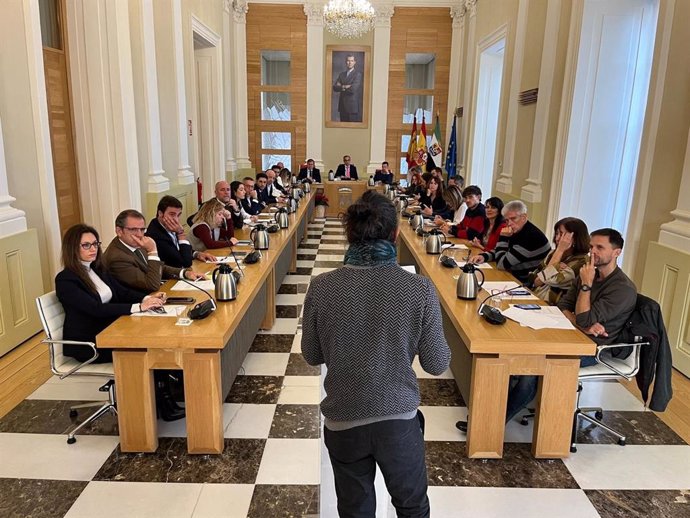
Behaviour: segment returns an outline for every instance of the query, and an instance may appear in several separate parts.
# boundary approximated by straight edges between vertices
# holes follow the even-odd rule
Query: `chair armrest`
[[[86,342],[67,340],[61,340],[45,339],[40,343],[45,343],[49,345],[51,371],[62,379],[64,379],[83,367],[92,363],[98,358],[98,352],[94,343],[92,342]],[[65,373],[58,371],[55,365],[55,353],[52,345],[78,345],[91,347],[94,356],[74,367]]]
[[[630,379],[636,374],[639,368],[639,348],[644,345],[649,345],[649,342],[635,342],[633,343],[622,343],[602,345],[597,346],[596,357],[595,355],[596,361],[604,365],[623,378]],[[631,354],[635,354],[635,366],[633,374],[626,374],[624,373],[601,357],[602,352],[609,349],[618,348],[622,348],[624,347],[632,347],[633,349]]]

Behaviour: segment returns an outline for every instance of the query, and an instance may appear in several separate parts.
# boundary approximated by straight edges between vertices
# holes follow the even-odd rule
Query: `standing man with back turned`
[[[433,285],[429,279],[405,271],[398,265],[395,243],[398,233],[398,216],[393,202],[371,189],[346,210],[344,221],[349,246],[342,268],[317,276],[311,283],[305,299],[301,351],[310,365],[325,364],[328,369],[324,384],[327,394],[320,407],[325,417],[324,438],[333,467],[340,517],[373,517],[377,511],[374,481],[377,464],[381,470],[399,517],[428,517],[430,513],[424,452],[423,417],[419,411],[420,393],[412,362],[417,354],[424,371],[438,376],[449,367],[450,352],[443,333],[440,305]],[[380,319],[380,307],[387,307],[387,318]],[[399,293],[414,293],[415,297],[400,297]]]

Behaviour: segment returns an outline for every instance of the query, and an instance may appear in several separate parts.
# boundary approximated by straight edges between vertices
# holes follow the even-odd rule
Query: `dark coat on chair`
[[[162,261],[150,260],[144,261],[137,253],[133,252],[115,236],[109,245],[103,256],[104,263],[109,273],[121,283],[131,288],[144,292],[152,292],[160,290],[161,279],[179,278],[181,269],[165,265]],[[144,258],[148,257],[146,251],[139,249]]]
[[[321,180],[320,171],[318,168],[314,168],[311,172],[311,180],[317,183],[321,183]],[[308,169],[304,168],[299,170],[298,180],[301,181],[307,179],[307,170]]]
[[[335,177],[340,177],[345,178],[345,164],[340,164],[337,168],[335,175]],[[350,179],[355,180],[359,179],[358,178],[357,169],[355,165],[350,164]]]
[[[164,228],[156,217],[150,223],[147,230],[146,235],[152,238],[156,243],[159,256],[162,262],[171,267],[184,268],[188,268],[192,266],[193,258],[193,251],[191,246],[188,242],[179,244],[179,248],[171,234]]]
[[[57,274],[55,281],[56,294],[65,311],[65,317],[63,331],[63,340],[95,342],[96,336],[118,318],[131,313],[131,304],[141,302],[145,294],[128,288],[122,285],[104,270],[95,270],[99,277],[111,288],[113,296],[111,301],[103,304],[99,295],[89,290],[84,282],[72,270],[63,270]],[[84,362],[92,356],[90,349],[84,346],[64,345],[63,354],[73,357]],[[99,351],[98,363],[111,361],[112,357],[111,350]]]
[[[617,341],[623,343],[633,343],[636,337],[641,337],[650,342],[650,346],[642,346],[640,350],[640,367],[636,377],[637,384],[645,404],[649,401],[649,408],[654,411],[663,412],[666,408],[673,395],[671,380],[672,376],[672,359],[670,345],[659,304],[651,298],[638,294],[635,308],[626,326],[618,337]],[[653,392],[650,401],[648,392],[653,382]]]

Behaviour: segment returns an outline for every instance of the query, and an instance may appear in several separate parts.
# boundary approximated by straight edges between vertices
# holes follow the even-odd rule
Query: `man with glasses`
[[[526,205],[520,200],[514,200],[506,204],[502,210],[510,235],[500,237],[498,243],[493,251],[483,253],[470,258],[470,262],[477,264],[486,262],[495,261],[499,269],[510,271],[521,283],[527,282],[529,273],[537,267],[550,251],[550,244],[543,232],[528,220],[527,209]]]
[[[260,213],[263,207],[258,200],[258,196],[255,187],[255,180],[251,177],[244,177],[243,182],[246,193],[245,198],[240,202],[245,212],[250,215],[256,215]]]
[[[343,163],[338,166],[334,177],[340,177],[341,179],[354,180],[358,180],[357,170],[356,166],[351,163],[351,158],[349,155],[343,156]]]
[[[179,199],[173,196],[167,195],[161,198],[157,207],[157,215],[149,224],[146,235],[154,240],[161,260],[168,266],[180,268],[188,268],[192,266],[193,259],[216,262],[215,256],[206,252],[193,251],[180,220],[182,212],[182,204]]]
[[[145,235],[146,227],[144,216],[136,210],[128,209],[120,213],[115,220],[116,237],[112,240],[103,256],[104,261],[107,269],[118,281],[127,286],[143,292],[152,292],[160,290],[161,279],[183,278],[191,280],[203,279],[203,275],[195,272],[190,269],[168,266],[163,263],[159,257],[156,242],[150,237]]]

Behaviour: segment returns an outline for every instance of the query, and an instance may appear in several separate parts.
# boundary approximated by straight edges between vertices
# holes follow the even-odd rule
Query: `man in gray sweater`
[[[375,516],[376,506],[374,482],[377,463],[381,470],[399,516],[428,517],[430,512],[427,494],[427,482],[422,425],[423,417],[418,411],[420,395],[416,377],[411,365],[416,354],[424,371],[437,375],[449,368],[450,352],[443,333],[440,307],[434,286],[427,278],[406,272],[396,262],[397,213],[391,201],[372,190],[367,192],[349,208],[344,218],[349,247],[342,268],[318,276],[311,283],[305,299],[303,324],[302,353],[310,365],[326,364],[328,371],[324,383],[327,394],[320,407],[325,417],[324,437],[334,471],[339,516]],[[387,307],[385,318],[381,318],[380,307]]]

